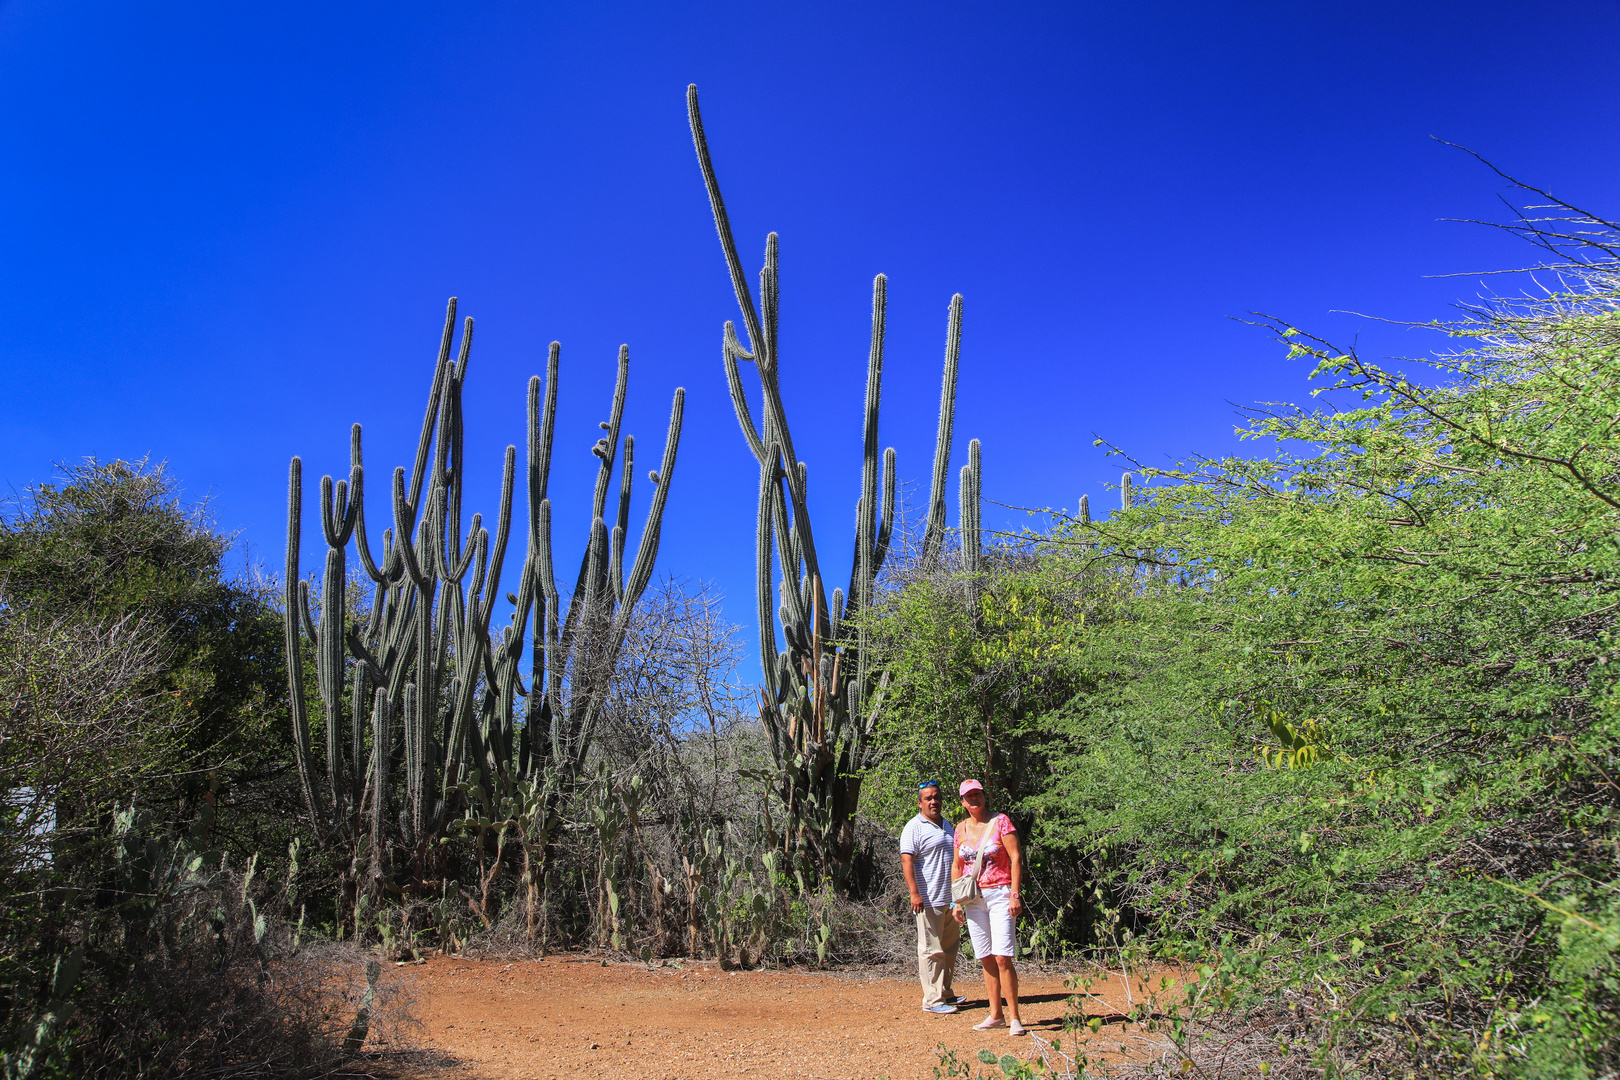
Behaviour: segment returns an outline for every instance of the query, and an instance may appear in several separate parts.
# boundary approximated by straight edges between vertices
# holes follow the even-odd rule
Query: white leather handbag
[[[960,904],[982,895],[978,879],[988,845],[984,835],[991,831],[987,825],[981,835],[978,852],[975,858],[970,872],[955,879],[952,883],[952,903]]]

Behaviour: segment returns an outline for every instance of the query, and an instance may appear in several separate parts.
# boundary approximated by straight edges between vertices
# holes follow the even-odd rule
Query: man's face
[[[942,803],[940,791],[937,786],[930,786],[920,790],[918,798],[919,809],[923,816],[932,821],[939,821],[942,817],[941,809]]]

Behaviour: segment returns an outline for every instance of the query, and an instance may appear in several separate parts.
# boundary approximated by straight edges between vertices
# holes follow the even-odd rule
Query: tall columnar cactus
[[[599,460],[590,536],[574,588],[565,598],[555,582],[548,483],[554,433],[560,347],[551,343],[544,385],[536,375],[528,387],[527,548],[507,625],[491,631],[509,539],[518,463],[515,445],[506,448],[500,499],[493,535],[476,513],[463,530],[464,467],[462,398],[474,326],[467,318],[455,358],[456,301],[451,298],[412,470],[393,470],[390,525],[382,535],[382,560],[374,559],[366,529],[361,426],[352,428],[350,473],[346,480],[321,479],[320,509],[327,554],[318,604],[299,572],[302,502],[302,462],[294,456],[290,468],[286,627],[296,762],[310,818],[323,841],[352,845],[355,875],[364,864],[374,879],[389,872],[396,849],[411,853],[418,873],[429,846],[459,810],[519,781],[575,776],[586,760],[635,605],[650,581],[681,430],[684,390],[676,389],[661,467],[650,474],[656,488],[628,581],[622,571],[630,514],[633,438],[623,438],[621,483],[611,531],[604,518],[608,488],[621,454],[619,431],[628,382],[629,350],[621,347],[610,419],[592,452]],[[301,629],[313,645],[319,696],[325,723],[326,784],[316,783],[305,703]],[[359,620],[348,613],[347,550],[351,542],[374,589],[368,617]],[[529,688],[518,670],[534,619]],[[402,796],[397,821],[389,817],[396,783]],[[528,699],[521,721],[515,703]]]
[[[886,316],[886,278],[880,273],[874,280],[864,420],[861,493],[856,508],[855,542],[848,591],[834,589],[829,600],[806,500],[807,467],[796,455],[780,389],[778,236],[767,236],[757,308],[741,266],[703,129],[695,86],[688,87],[688,112],[697,155],[744,326],[746,344],[727,320],[721,345],[725,370],[739,425],[760,469],[756,540],[756,593],[762,670],[766,684],[761,713],[780,775],[780,793],[800,820],[826,822],[816,842],[822,859],[836,877],[849,869],[861,773],[873,762],[872,738],[886,680],[873,666],[865,618],[892,539],[896,493],[894,449],[883,450],[880,473],[878,428]],[[950,301],[944,371],[922,558],[938,565],[946,538],[946,499],[961,333],[962,297]],[[976,439],[961,475],[962,552],[965,569],[979,569],[979,451]],[[761,423],[756,424],[740,373],[739,360],[755,363],[762,394]]]

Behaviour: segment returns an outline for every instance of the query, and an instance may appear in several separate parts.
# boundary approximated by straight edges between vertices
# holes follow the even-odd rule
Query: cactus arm
[[[780,449],[773,443],[769,456],[761,459],[756,534],[756,595],[762,674],[767,685],[775,687],[778,682],[777,663],[778,655],[775,636],[775,622],[772,598],[774,587],[772,566],[773,542],[773,514],[776,462]]]
[[[407,502],[411,509],[413,518],[419,502],[428,464],[445,384],[450,374],[449,357],[454,336],[457,300],[453,296],[448,302],[446,317],[432,386],[415,457]],[[410,536],[410,531],[400,531],[399,536]]]
[[[1081,525],[1090,525],[1090,517],[1088,496],[1084,494],[1080,496],[1076,518]]]
[[[765,264],[762,270],[762,292],[770,302],[766,309],[771,321],[757,353],[756,364],[763,388],[767,431],[781,444],[783,460],[790,464],[798,462],[785,415],[785,406],[780,392],[777,358],[773,350],[777,334],[775,323],[777,312],[774,299],[778,277],[779,245],[777,234],[773,232],[767,235]],[[797,479],[789,468],[789,487],[792,492],[796,515],[805,493],[794,483]],[[795,524],[804,533],[800,543],[813,557],[814,545],[810,538],[809,523],[808,519],[801,525]]]
[[[416,635],[414,631],[414,620],[407,621],[402,643],[397,648],[392,650],[392,657],[385,656],[385,660],[391,659],[393,666],[385,669],[391,673],[387,685],[391,700],[399,701],[410,675],[415,656],[416,644]],[[400,717],[395,716],[400,723],[405,723]]]
[[[417,808],[420,802],[420,783],[422,748],[418,736],[418,727],[415,721],[419,705],[414,683],[406,683],[401,692],[401,719],[406,791],[406,807],[402,816],[406,834],[406,844],[413,844],[419,834],[417,830]]]
[[[660,468],[656,474],[656,488],[638,547],[637,556],[625,587],[625,601],[615,615],[602,667],[603,673],[612,673],[628,633],[635,606],[649,584],[660,541],[662,519],[675,466],[683,421],[685,388],[677,388],[673,397],[671,414]],[[575,732],[570,760],[576,769],[584,764],[611,685],[608,677],[597,678],[587,689],[582,707],[571,710]]]
[[[950,301],[944,366],[928,513],[922,552],[924,563],[936,563],[943,548],[946,524],[946,486],[954,423],[954,409],[958,376],[961,336],[962,307],[963,297],[956,293]]]
[[[435,658],[436,685],[444,680],[452,665],[451,643],[454,639],[453,633],[457,628],[459,604],[455,603],[460,592],[460,584],[447,582],[443,585],[442,598],[437,608]]]
[[[510,444],[506,450],[503,468],[502,490],[496,528],[490,557],[487,581],[483,593],[484,598],[478,612],[477,623],[483,632],[487,633],[494,606],[500,595],[500,586],[506,549],[510,532],[512,503],[515,481],[516,447]]]
[[[404,568],[411,581],[421,590],[425,588],[432,575],[433,566],[429,560],[418,561],[418,547],[431,558],[432,546],[427,540],[428,524],[432,516],[431,505],[422,522],[421,537],[414,543],[411,538],[415,530],[414,509],[405,497],[403,478],[404,472],[403,467],[398,467],[394,472],[393,497],[396,535],[398,540],[395,546],[401,556]],[[423,569],[422,562],[427,562],[427,573]]]
[[[1120,488],[1122,509],[1127,510],[1131,508],[1133,500],[1132,482],[1133,478],[1131,472],[1125,472],[1122,476]]]
[[[761,446],[774,438],[781,443],[782,455],[787,462],[797,462],[776,379],[777,368],[775,352],[778,282],[778,236],[774,233],[769,234],[761,286],[768,328],[762,326],[743,272],[702,124],[696,85],[691,84],[687,94],[689,119],[698,158],[725,258],[764,389],[766,431]],[[814,547],[807,519],[800,527],[801,544],[814,562]],[[745,410],[739,409],[739,422],[743,424],[746,437],[751,423]],[[803,491],[794,491],[795,515],[803,499]],[[734,404],[744,399],[734,392]],[[791,476],[788,487],[796,487]]]
[[[452,381],[446,413],[447,436],[445,440],[449,447],[448,462],[441,484],[441,515],[436,537],[438,561],[444,577],[458,579],[466,572],[465,555],[477,527],[469,530],[466,545],[462,543],[461,523],[464,464],[461,451],[460,385]],[[460,574],[450,574],[451,568],[459,568]]]
[[[470,357],[470,350],[473,336],[474,324],[473,317],[465,317],[461,343],[457,361],[454,371],[453,377],[459,388],[464,381]]]
[[[459,366],[460,360],[458,356],[457,365],[446,366],[444,374],[444,387],[440,403],[438,422],[438,434],[433,453],[433,470],[430,475],[428,487],[429,492],[442,491],[451,481],[452,474],[450,457],[455,441],[456,392],[458,388],[454,376],[455,366]],[[468,318],[462,337],[463,351],[470,345],[471,320]],[[447,505],[441,508],[441,513],[448,513]]]
[[[384,557],[381,565],[382,573],[390,583],[397,583],[403,577],[404,571],[402,558],[395,548],[394,533],[391,525],[384,530],[383,538],[384,544]]]
[[[536,598],[535,576],[532,557],[525,559],[524,568],[520,571],[519,584],[513,603],[513,610],[507,626],[502,628],[500,646],[491,649],[499,663],[509,659],[515,663],[520,658],[529,616]]]
[[[779,289],[778,238],[775,233],[768,234],[764,269],[761,273],[761,297],[767,325],[762,325],[744,276],[703,128],[695,83],[688,86],[687,103],[693,139],[724,254],[760,376],[764,397],[764,435],[762,440],[748,439],[755,454],[772,442],[780,443],[780,457],[791,465],[797,462],[777,381],[776,344]],[[804,493],[791,466],[786,475],[794,516],[795,542],[814,578],[820,579],[810,521],[804,509]],[[733,371],[738,353],[726,347],[728,380],[733,386],[733,399],[746,438],[753,424]],[[780,527],[777,532],[787,539]]]
[[[458,562],[451,563],[447,560],[444,564],[443,576],[446,580],[459,583],[474,564],[474,553],[478,536],[483,532],[481,514],[475,513],[471,520],[466,541]],[[476,594],[478,588],[474,586],[471,591]]]
[[[885,561],[891,543],[897,494],[896,457],[895,450],[891,447],[885,449],[883,463],[882,496],[883,500],[881,514],[878,524],[874,564],[875,568],[880,569]]]
[[[594,561],[598,556],[597,533],[602,521],[598,518],[591,521],[591,536],[584,552],[557,643],[563,657],[573,659],[575,641],[589,598],[588,586],[594,569]],[[558,689],[560,694],[561,671],[557,670]]]
[[[351,508],[354,515],[353,529],[360,561],[367,575],[378,584],[384,583],[388,575],[378,567],[372,556],[365,528],[363,484],[364,476],[362,449],[362,426],[356,422],[351,429],[351,475],[350,490]],[[385,530],[384,565],[388,563],[388,549]]]
[[[387,798],[389,787],[389,768],[392,755],[392,713],[390,696],[384,688],[375,690],[372,717],[373,724],[372,773],[373,805],[371,828],[371,846],[374,874],[380,876],[383,847],[382,827],[388,811]]]
[[[599,519],[592,524],[591,572],[587,580],[586,595],[592,604],[599,604],[606,598],[609,585],[609,572],[612,561],[612,542],[611,535],[605,523]]]
[[[540,509],[540,536],[544,542],[537,546],[535,556],[539,587],[545,596],[551,600],[557,599],[558,595],[551,556],[550,534],[551,530],[551,509],[549,500],[543,500]]]
[[[318,630],[313,618],[309,596],[309,581],[301,580],[297,583],[298,610],[302,626],[312,645],[318,645],[319,637]]]
[[[638,552],[624,591],[625,609],[631,608],[639,601],[649,582],[660,541],[662,520],[674,471],[683,424],[685,388],[677,388],[673,396],[671,412],[660,469],[657,474],[657,484],[638,548]],[[628,616],[620,612],[623,632],[628,631]]]
[[[963,566],[969,573],[976,570],[974,563],[970,538],[972,531],[972,470],[970,464],[964,464],[959,471],[959,528],[961,540]]]
[[[538,530],[540,505],[546,499],[555,427],[555,418],[560,360],[560,344],[554,340],[549,346],[544,401],[542,406],[540,378],[532,376],[529,383],[528,414],[528,489],[531,541]]]
[[[861,516],[858,526],[860,561],[859,581],[849,596],[859,612],[869,607],[870,584],[875,575],[877,497],[878,491],[879,432],[882,368],[886,326],[886,276],[878,273],[873,281],[871,335],[863,425],[863,440]]]
[[[598,442],[597,455],[601,460],[593,499],[592,520],[602,519],[605,512],[607,496],[618,446],[620,429],[627,390],[629,358],[628,345],[621,345],[619,352],[615,390],[609,419],[603,426],[607,433],[606,437]]]
[[[723,339],[723,356],[729,389],[735,412],[746,441],[757,460],[764,460],[767,450],[756,428],[746,396],[737,360],[754,360],[753,354],[747,351],[736,338],[734,323],[728,319],[725,324]]]
[[[798,468],[784,468],[783,475],[788,499],[792,501],[793,513],[791,535],[796,562],[802,563],[802,572],[799,577],[807,575],[817,583],[815,587],[820,595],[820,574],[811,526],[811,521],[805,497],[806,471],[801,461]]]
[[[778,467],[773,485],[772,504],[778,551],[778,564],[783,578],[784,630],[790,624],[796,629],[807,627],[810,619],[805,597],[795,585],[803,576],[803,560],[798,547],[794,526],[789,524],[786,508],[790,495],[786,486],[782,470]],[[790,650],[795,647],[789,642]]]
[[[324,475],[321,479],[319,489],[320,518],[324,537],[328,545],[333,547],[340,546],[334,524],[334,509],[340,515],[346,507],[334,507],[334,487],[331,475]],[[346,486],[340,483],[338,497],[340,501],[346,493]]]
[[[624,444],[624,454],[621,470],[621,486],[615,524],[611,537],[611,559],[609,577],[616,603],[623,603],[625,595],[623,571],[623,557],[628,527],[632,490],[634,450],[633,436],[626,436]]]
[[[701,170],[709,198],[717,230],[751,346],[757,349],[762,338],[760,324],[742,267],[710,154],[702,123],[696,85],[688,84],[687,95],[689,121]]]
[[[418,586],[417,611],[414,621],[416,632],[415,663],[418,670],[413,715],[410,719],[417,748],[415,784],[415,796],[411,810],[414,833],[421,836],[427,824],[426,792],[430,785],[430,765],[427,752],[433,714],[433,704],[436,700],[435,677],[436,658],[433,649],[432,609],[436,591],[436,582],[429,579],[426,584]]]
[[[295,762],[311,825],[317,835],[323,835],[311,768],[308,723],[305,705],[304,669],[300,628],[301,617],[299,560],[301,540],[301,509],[302,503],[301,458],[293,456],[289,468],[288,497],[288,526],[283,605],[284,638],[289,689],[289,707],[294,739]]]
[[[376,584],[373,590],[373,600],[364,633],[367,640],[376,641],[389,608],[391,590],[387,582],[383,581]]]
[[[980,441],[975,439],[969,442],[969,461],[960,471],[959,491],[960,495],[960,527],[964,569],[972,573],[978,573],[982,568],[981,504],[982,465]]]
[[[874,279],[873,286],[871,339],[863,420],[863,455],[861,496],[857,506],[855,553],[845,609],[852,613],[862,612],[868,605],[871,583],[877,572],[877,545],[879,434],[882,368],[886,331],[886,276],[879,273]]]
[[[351,805],[357,814],[360,810],[368,773],[364,746],[366,706],[368,695],[368,671],[362,666],[355,673],[353,681],[350,714],[351,725],[350,785]]]
[[[623,554],[625,542],[625,529],[619,525],[614,525],[609,539],[610,561],[608,572],[608,584],[612,591],[611,595],[613,603],[621,605],[624,601]]]
[[[553,561],[551,557],[551,511],[549,499],[541,503],[541,544],[537,549],[541,556],[539,563],[540,582],[545,594],[544,635],[542,640],[540,624],[537,618],[535,662],[539,666],[543,655],[547,677],[543,695],[552,703],[553,715],[560,711],[561,685],[564,664],[559,651],[560,629],[560,595],[556,586]]]
[[[345,614],[345,562],[342,547],[328,547],[323,578],[318,647],[318,665],[321,671],[320,688],[326,720],[328,777],[334,821],[342,817],[342,755],[340,743],[342,695],[345,680],[343,663]]]
[[[451,731],[445,747],[446,762],[441,787],[446,792],[460,781],[460,770],[469,738],[470,721],[476,698],[477,678],[472,674],[482,667],[482,655],[486,642],[481,635],[474,635],[470,645],[473,655],[469,657],[469,674],[456,678],[454,701],[452,708]]]
[[[352,654],[366,672],[371,680],[382,686],[386,686],[387,676],[384,666],[370,650],[366,647],[357,630],[352,625],[347,631],[346,640]]]
[[[489,531],[482,527],[480,515],[475,514],[473,520],[474,535],[470,538],[469,551],[473,564],[473,578],[468,587],[468,602],[465,618],[465,626],[481,631],[484,629],[479,620],[483,590],[492,583],[488,580],[489,560]]]

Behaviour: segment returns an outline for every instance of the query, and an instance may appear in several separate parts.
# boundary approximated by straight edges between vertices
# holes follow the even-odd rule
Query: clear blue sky
[[[956,463],[973,435],[985,442],[985,496],[1007,504],[1073,506],[1082,491],[1103,502],[1120,469],[1090,445],[1097,433],[1154,462],[1233,447],[1234,403],[1304,397],[1306,370],[1232,315],[1271,311],[1377,354],[1424,352],[1432,342],[1334,309],[1421,320],[1478,291],[1478,279],[1424,276],[1505,267],[1527,255],[1507,237],[1440,218],[1499,216],[1497,178],[1432,135],[1465,144],[1568,199],[1620,214],[1620,8],[1611,3],[880,4],[164,4],[0,2],[0,362],[6,391],[0,478],[16,489],[81,456],[159,458],[273,569],[281,559],[287,457],[303,453],[310,478],[345,467],[348,424],[366,425],[373,477],[408,459],[448,295],[479,321],[467,405],[475,507],[492,507],[503,446],[523,439],[523,387],[553,338],[563,341],[562,408],[552,487],[565,566],[582,544],[596,421],[605,416],[616,345],[630,343],[633,369],[627,428],[654,457],[674,385],[689,389],[686,426],[660,568],[719,583],[737,623],[750,621],[755,470],[731,415],[719,358],[720,325],[735,312],[689,141],[682,94],[695,80],[745,258],[753,270],[768,229],[782,234],[784,381],[824,543],[843,560],[858,482],[860,411],[872,274],[890,275],[890,339],[882,439],[898,448],[902,475],[926,485],[948,297],[967,297]],[[988,507],[987,526],[1018,526],[1022,518]]]

